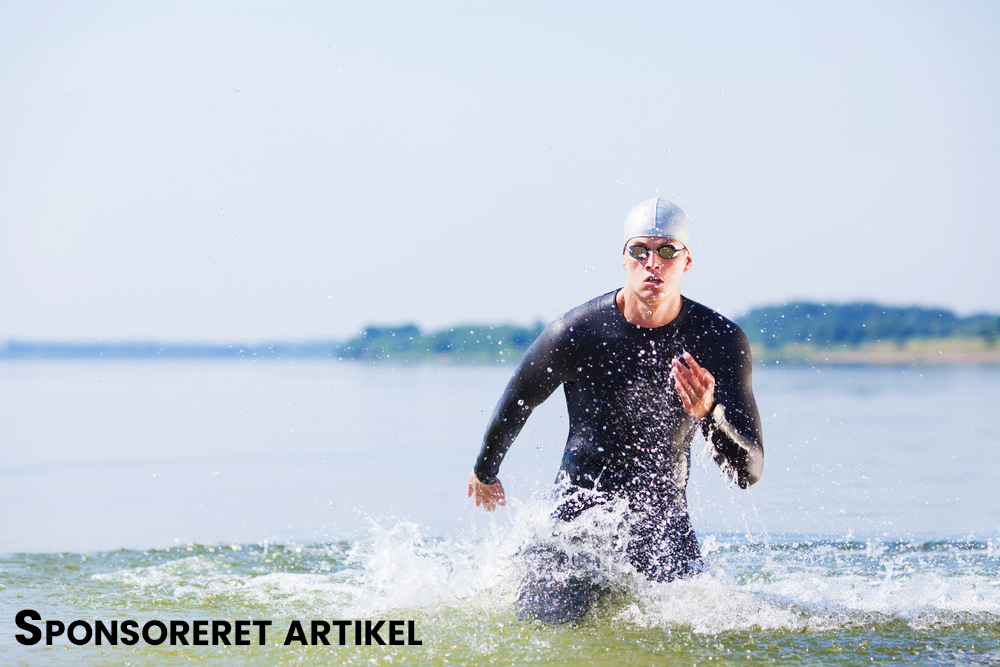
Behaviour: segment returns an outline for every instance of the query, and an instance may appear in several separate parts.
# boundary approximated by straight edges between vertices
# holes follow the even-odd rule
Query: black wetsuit
[[[764,465],[760,421],[751,386],[751,355],[746,336],[736,324],[702,305],[685,298],[678,316],[665,326],[649,330],[629,323],[616,307],[616,290],[575,308],[548,326],[526,353],[494,411],[474,471],[481,483],[493,484],[505,454],[533,410],[562,383],[569,415],[569,432],[560,472],[573,486],[593,490],[597,493],[568,495],[555,514],[570,521],[602,498],[627,498],[632,516],[626,555],[635,568],[653,580],[663,581],[688,573],[701,554],[687,514],[686,498],[691,440],[699,429],[712,444],[715,461],[743,489],[757,481]],[[707,418],[697,421],[684,411],[671,374],[671,361],[686,351],[715,377],[715,404]]]

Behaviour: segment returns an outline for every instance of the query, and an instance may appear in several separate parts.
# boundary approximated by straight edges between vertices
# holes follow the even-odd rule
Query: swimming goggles
[[[686,249],[683,245],[679,247],[668,243],[655,250],[652,250],[642,245],[637,244],[628,247],[627,251],[632,258],[641,261],[645,260],[650,253],[654,252],[664,259],[672,259]]]

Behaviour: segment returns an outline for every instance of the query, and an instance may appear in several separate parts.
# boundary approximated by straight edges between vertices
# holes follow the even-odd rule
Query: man
[[[746,336],[737,325],[713,311],[681,295],[681,277],[692,268],[688,219],[678,206],[658,197],[639,204],[625,217],[622,265],[626,272],[625,286],[573,309],[548,326],[528,350],[495,409],[469,482],[468,494],[488,512],[505,503],[504,490],[497,476],[501,461],[533,409],[563,384],[571,427],[560,471],[562,499],[553,516],[572,523],[585,514],[628,502],[618,549],[636,570],[656,582],[697,573],[701,550],[687,514],[686,497],[691,440],[699,429],[711,444],[715,462],[742,489],[756,482],[762,473],[763,455],[760,421],[751,386],[751,355]],[[517,602],[518,616],[556,623],[580,619],[602,588],[563,549],[538,546],[525,551],[532,562]]]

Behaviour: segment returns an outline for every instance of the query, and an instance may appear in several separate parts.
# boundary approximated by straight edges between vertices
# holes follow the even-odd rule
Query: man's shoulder
[[[550,362],[570,359],[575,351],[587,348],[608,332],[608,327],[613,325],[614,320],[610,311],[615,308],[614,301],[615,291],[595,298],[570,310],[557,318],[544,329],[529,349],[522,363],[531,365],[539,355],[545,355]]]
[[[687,315],[684,324],[687,328],[692,328],[697,332],[731,339],[743,343],[747,338],[741,327],[731,320],[714,310],[694,300],[684,297],[688,307]]]
[[[594,298],[568,311],[555,320],[551,326],[561,331],[578,330],[584,330],[594,327],[602,327],[607,325],[611,319],[611,309],[615,308],[614,301],[617,289]]]
[[[614,305],[615,296],[619,290],[615,289],[592,299],[572,309],[563,315],[563,318],[570,319],[579,320],[602,316],[607,317],[609,309]]]

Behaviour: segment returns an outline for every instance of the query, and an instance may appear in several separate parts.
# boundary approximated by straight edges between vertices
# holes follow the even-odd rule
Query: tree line
[[[537,322],[532,326],[471,324],[424,332],[415,323],[392,326],[370,326],[345,342],[324,340],[254,344],[200,344],[137,342],[111,343],[75,343],[10,341],[0,347],[0,358],[160,357],[165,358],[333,358],[343,360],[374,361],[384,360],[413,361],[496,362],[517,361],[542,331],[543,323]],[[795,345],[817,348],[858,347],[866,344],[890,342],[902,345],[910,340],[979,339],[992,349],[1000,339],[1000,316],[984,314],[960,317],[948,310],[916,307],[899,308],[870,303],[830,304],[797,302],[756,308],[737,320],[752,344],[774,349]]]
[[[389,360],[396,359],[503,362],[509,359],[518,360],[544,328],[540,321],[533,326],[527,327],[506,324],[496,325],[463,325],[424,333],[414,324],[391,327],[368,326],[358,335],[337,346],[334,354],[338,359],[359,360]]]
[[[737,320],[752,343],[774,348],[792,344],[804,344],[816,347],[855,347],[869,343],[891,342],[900,345],[912,339],[983,339],[990,348],[1000,339],[1000,316],[984,314],[961,317],[946,309],[914,307],[893,307],[870,303],[826,304],[796,302],[778,306],[774,305],[756,308]]]

